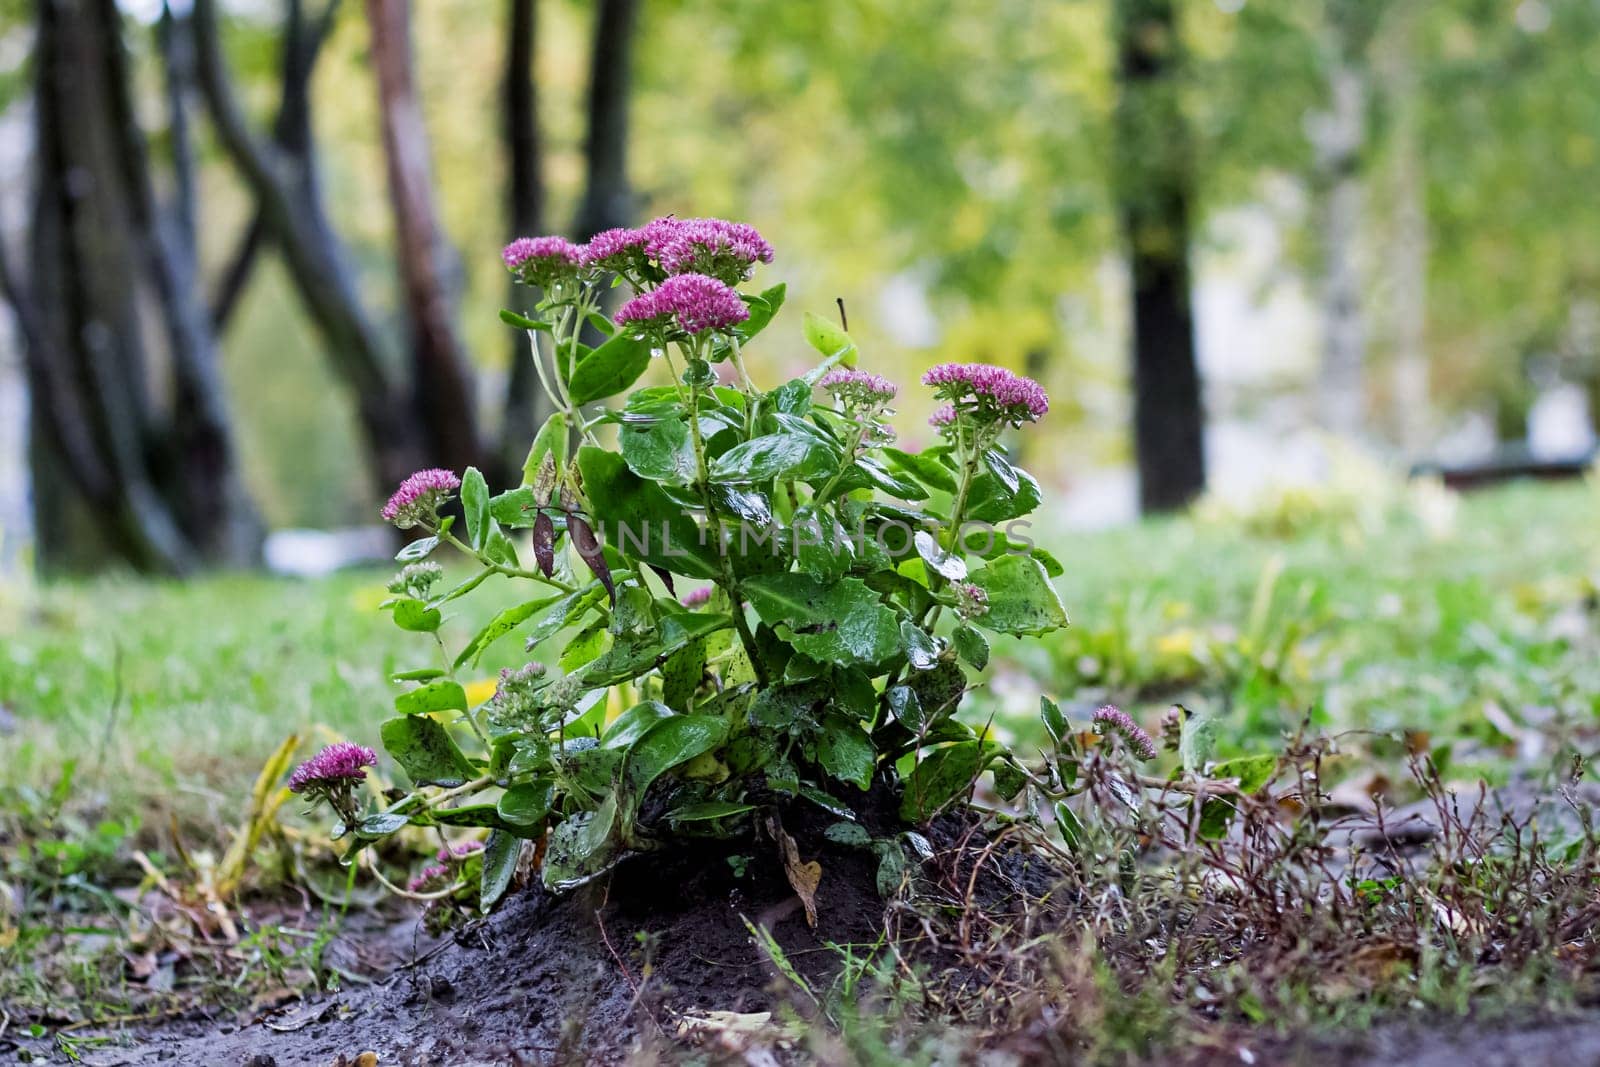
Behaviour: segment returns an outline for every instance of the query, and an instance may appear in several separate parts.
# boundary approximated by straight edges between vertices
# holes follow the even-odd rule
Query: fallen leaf
[[[768,824],[779,844],[785,872],[787,879],[801,901],[810,927],[815,928],[817,923],[815,896],[822,874],[822,867],[818,861],[803,862],[799,855],[798,848],[793,838],[774,821]]]

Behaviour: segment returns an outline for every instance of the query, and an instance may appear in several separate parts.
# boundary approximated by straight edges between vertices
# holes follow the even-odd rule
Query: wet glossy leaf
[[[823,769],[836,778],[865,790],[869,788],[876,761],[876,751],[869,737],[856,720],[837,713],[831,713],[824,719],[817,741],[817,758]]]
[[[437,631],[442,623],[442,615],[438,609],[428,607],[423,601],[408,597],[394,599],[388,602],[395,624],[402,629],[413,632],[422,632],[429,633]]]
[[[626,749],[639,739],[644,733],[658,722],[671,717],[674,713],[670,707],[658,701],[645,701],[622,713],[607,729],[601,740],[602,746],[608,748]]]
[[[1006,555],[995,559],[973,573],[970,580],[988,593],[988,612],[974,621],[985,629],[1015,635],[1042,635],[1069,624],[1059,597],[1040,563],[1028,556]]]
[[[799,572],[751,577],[741,583],[746,595],[764,622],[774,626],[787,623],[793,631],[793,648],[820,661],[842,665],[882,663],[901,651],[898,618],[862,580],[849,578],[828,585]]]
[[[764,483],[776,480],[806,480],[828,475],[840,460],[837,448],[823,438],[786,432],[779,432],[754,438],[735,446],[712,462],[710,473],[714,480],[736,483]]]
[[[460,499],[464,514],[469,543],[475,548],[482,549],[486,542],[492,522],[489,505],[489,492],[483,475],[476,467],[468,467],[461,479]]]
[[[483,853],[480,887],[480,909],[486,912],[497,903],[509,887],[515,873],[521,853],[521,839],[507,832],[496,830],[489,835]]]
[[[582,405],[621,393],[638,380],[649,366],[651,359],[650,342],[626,333],[617,333],[580,360],[572,371],[569,388],[572,404]]]
[[[636,476],[619,455],[591,446],[580,450],[578,459],[584,486],[594,510],[590,518],[617,552],[663,567],[677,574],[707,579],[720,575],[715,546],[706,543],[697,524],[659,487]]]
[[[913,536],[913,544],[928,570],[950,581],[961,581],[968,577],[968,569],[965,562],[960,556],[943,550],[931,534],[923,530],[917,530]]]
[[[986,638],[976,629],[970,625],[964,624],[956,629],[952,635],[952,640],[957,653],[977,670],[983,670],[987,665],[990,654],[990,647]]]
[[[415,715],[448,710],[468,711],[469,706],[464,689],[459,683],[448,679],[434,681],[400,695],[394,700],[396,710],[406,715]]]
[[[533,781],[512,786],[504,792],[497,803],[497,813],[504,822],[521,829],[538,830],[549,816],[554,797],[554,783],[547,779]]]
[[[905,781],[900,813],[906,822],[923,823],[970,790],[982,767],[984,750],[979,742],[973,741],[943,746],[925,755]]]
[[[450,735],[446,727],[431,717],[407,715],[385,721],[380,727],[380,738],[385,750],[416,785],[439,785],[450,787],[461,785],[475,776],[476,770],[463,754]]]

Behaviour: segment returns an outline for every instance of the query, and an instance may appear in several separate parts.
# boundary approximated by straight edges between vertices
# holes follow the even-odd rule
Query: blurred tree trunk
[[[253,130],[235,94],[221,42],[216,0],[193,0],[199,78],[218,137],[255,198],[262,229],[281,251],[311,321],[321,334],[334,371],[350,392],[374,474],[383,486],[393,486],[430,457],[425,430],[414,416],[411,391],[396,380],[386,361],[382,341],[359,296],[356,277],[344,247],[325,210],[309,123],[309,97],[299,103],[295,122],[305,125],[291,137],[263,141]],[[287,57],[308,54],[309,28],[300,0],[288,0],[283,46]],[[336,0],[331,0],[322,21],[330,20]]]
[[[1180,101],[1181,47],[1173,0],[1116,0],[1114,19],[1118,93],[1115,117],[1116,193],[1131,277],[1135,438],[1142,510],[1147,513],[1182,508],[1204,490],[1203,411],[1192,319],[1189,264],[1192,163],[1188,132]]]
[[[388,182],[410,338],[412,404],[429,440],[427,461],[459,471],[481,462],[470,367],[456,329],[453,258],[434,204],[429,142],[413,71],[408,0],[367,0],[372,62],[375,69]]]
[[[34,62],[36,106],[35,195],[26,280],[0,255],[0,271],[24,341],[33,425],[31,445],[40,562],[47,569],[97,567],[112,558],[143,570],[183,573],[203,563],[249,563],[259,551],[260,529],[237,474],[231,427],[217,370],[215,344],[196,286],[188,144],[182,115],[186,81],[177,28],[169,18],[162,31],[174,117],[178,207],[169,211],[155,196],[146,146],[131,103],[130,77],[115,0],[40,0]]]
[[[586,167],[586,189],[576,226],[578,240],[585,240],[604,229],[629,225],[633,219],[633,198],[627,175],[627,155],[632,58],[640,0],[599,0],[594,28],[587,110]]]
[[[1385,259],[1389,267],[1394,348],[1389,413],[1396,441],[1413,456],[1419,453],[1431,440],[1433,423],[1427,343],[1427,274],[1429,243],[1421,121],[1422,95],[1418,82],[1415,50],[1417,10],[1412,6],[1385,37],[1382,57],[1383,91],[1391,106],[1394,155],[1391,238]]]
[[[1312,139],[1316,157],[1317,223],[1323,256],[1322,293],[1323,349],[1320,373],[1321,415],[1325,428],[1349,437],[1363,428],[1366,405],[1365,361],[1366,331],[1362,304],[1363,288],[1359,260],[1359,236],[1364,213],[1362,154],[1365,140],[1366,76],[1340,46],[1329,75],[1329,109],[1313,123]]]
[[[538,125],[536,59],[537,45],[537,0],[508,0],[507,52],[502,92],[502,125],[508,177],[508,240],[537,233],[543,228],[543,200],[542,155]],[[529,336],[513,330],[510,343],[509,368],[500,443],[497,454],[500,465],[498,483],[508,485],[517,476],[534,435],[551,410],[550,402],[537,387]],[[528,292],[527,288],[510,282],[507,307],[516,308]]]

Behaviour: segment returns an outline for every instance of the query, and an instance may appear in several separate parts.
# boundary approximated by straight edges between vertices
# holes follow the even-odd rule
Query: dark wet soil
[[[639,1044],[665,1038],[668,1021],[687,1011],[768,1011],[793,993],[745,922],[769,930],[790,965],[814,989],[827,990],[843,959],[830,945],[869,944],[880,939],[886,907],[876,888],[877,857],[870,851],[833,844],[821,835],[830,818],[790,829],[804,861],[819,861],[824,871],[816,893],[817,925],[812,929],[769,839],[747,845],[742,873],[729,863],[729,845],[715,841],[666,858],[647,854],[627,862],[607,877],[559,898],[533,884],[516,890],[491,917],[465,926],[419,960],[401,967],[384,981],[292,1007],[241,1026],[230,1020],[182,1019],[154,1029],[123,1031],[116,1045],[94,1050],[87,1062],[262,1067],[356,1063],[360,1053],[373,1052],[381,1065],[617,1063]]]

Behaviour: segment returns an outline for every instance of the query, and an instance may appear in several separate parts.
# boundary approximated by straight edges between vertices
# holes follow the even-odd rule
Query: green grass
[[[1494,740],[1498,730],[1484,712],[1490,702],[1514,723],[1590,719],[1600,711],[1600,645],[1591,604],[1600,570],[1600,494],[1590,484],[1520,486],[1464,498],[1451,533],[1436,537],[1401,508],[1360,530],[1340,515],[1307,520],[1292,538],[1259,536],[1237,521],[1166,520],[1097,533],[1041,539],[1066,565],[1059,586],[1075,625],[1043,643],[995,639],[996,660],[974,698],[976,716],[996,708],[1012,736],[1031,740],[1039,688],[1079,705],[1114,699],[1149,718],[1173,699],[1220,718],[1232,745],[1258,745],[1313,712],[1324,728],[1413,729]],[[98,790],[108,807],[236,807],[264,759],[290,732],[313,739],[323,730],[372,744],[394,696],[389,671],[433,663],[438,655],[424,636],[399,632],[377,608],[388,572],[373,570],[309,582],[236,575],[173,583],[113,579],[0,590],[0,701],[15,718],[0,785],[49,786],[66,760],[77,760],[77,782]],[[507,593],[492,582],[459,604],[446,638],[456,647]],[[481,676],[516,658],[515,641],[505,641]]]

